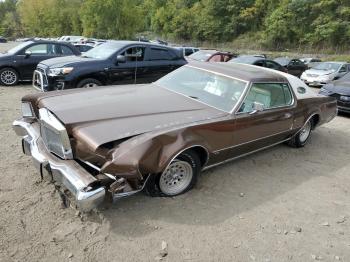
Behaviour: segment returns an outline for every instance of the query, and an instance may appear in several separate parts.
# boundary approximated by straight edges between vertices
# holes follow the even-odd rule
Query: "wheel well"
[[[320,120],[320,116],[318,114],[314,114],[316,115],[312,116],[311,120],[312,124],[313,129],[314,128],[319,124]]]
[[[105,79],[102,77],[98,77],[94,75],[86,75],[81,77],[76,81],[76,85],[77,85],[82,81],[86,79],[93,79],[98,81],[102,83],[102,85],[105,85]]]
[[[15,67],[11,66],[1,66],[0,69],[1,70],[5,68],[10,68],[16,71],[19,77],[21,77],[20,73],[19,72]]]
[[[191,151],[195,152],[198,156],[201,162],[201,167],[203,167],[207,162],[209,157],[209,153],[208,152],[204,147],[200,146],[195,146],[193,147],[192,147],[186,150],[185,152],[187,151]]]

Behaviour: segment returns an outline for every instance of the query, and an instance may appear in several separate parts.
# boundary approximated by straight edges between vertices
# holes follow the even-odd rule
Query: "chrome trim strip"
[[[100,168],[93,164],[87,161],[86,161],[79,159],[81,161],[92,168],[98,171],[99,172],[101,172],[101,168]],[[116,181],[117,180],[116,177],[110,174],[106,173],[101,173],[105,175],[111,179]]]
[[[257,141],[265,139],[270,137],[277,136],[277,135],[289,132],[291,130],[286,130],[288,131],[284,131],[280,132],[270,135],[260,138],[255,139],[247,142],[242,143],[232,146],[224,148],[214,151],[213,152],[214,154],[218,152],[220,152],[224,150],[226,150],[237,147],[247,144]]]
[[[216,166],[232,161],[254,153],[260,151],[274,146],[290,140],[290,138],[287,139],[267,146],[266,146],[241,155],[234,157],[218,163],[212,164],[214,165],[207,166],[202,169],[202,171],[204,171]]]
[[[166,167],[163,171],[167,169],[173,160],[182,153],[189,149],[196,147],[200,147],[204,149],[207,153],[207,159],[203,166],[201,167],[204,167],[209,161],[209,159],[210,155],[208,150],[204,147],[200,145],[194,145],[187,147],[178,152],[169,162]]]
[[[113,197],[113,203],[116,199],[117,200],[121,198],[133,195],[142,191],[145,187],[151,175],[150,173],[145,180],[141,188],[133,191],[125,192],[117,194],[113,194],[112,199]]]

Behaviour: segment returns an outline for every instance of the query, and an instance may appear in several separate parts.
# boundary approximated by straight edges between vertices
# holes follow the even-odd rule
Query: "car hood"
[[[94,88],[82,90],[53,92],[49,96],[40,98],[39,107],[44,107],[48,109],[58,117],[65,125],[70,136],[72,136],[88,145],[92,150],[96,150],[100,145],[110,142],[125,138],[154,131],[159,131],[163,129],[170,129],[199,121],[207,120],[224,116],[229,114],[201,103],[195,100],[160,87],[153,84],[147,85],[138,85],[116,86]]]
[[[334,81],[334,82],[323,87],[325,89],[330,92],[342,95],[350,96],[350,82]]]
[[[14,55],[12,55],[5,53],[0,53],[0,59],[2,60],[6,60],[13,56]]]
[[[67,66],[72,66],[77,65],[81,63],[87,63],[85,62],[95,63],[101,61],[101,60],[91,58],[87,58],[82,56],[66,56],[64,57],[60,57],[49,59],[42,61],[39,65],[43,67],[56,68]]]
[[[321,76],[326,75],[333,74],[337,71],[331,70],[324,70],[312,69],[308,69],[310,70],[306,70],[305,73],[308,74],[317,76]]]

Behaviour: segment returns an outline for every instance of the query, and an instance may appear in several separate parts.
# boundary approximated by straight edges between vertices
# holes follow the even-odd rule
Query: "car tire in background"
[[[201,170],[201,162],[197,154],[194,151],[188,150],[179,155],[174,159],[170,163],[162,173],[157,175],[150,175],[144,190],[147,195],[154,197],[170,197],[179,195],[184,193],[190,190],[194,187],[196,183]]]
[[[312,130],[313,128],[313,124],[312,120],[308,120],[306,123],[297,134],[292,137],[292,138],[288,143],[288,145],[298,148],[306,146],[305,145],[308,141],[311,135]]]
[[[8,68],[2,68],[0,71],[0,85],[9,86],[13,86],[17,84],[19,80],[19,76],[16,70],[12,68],[6,67]]]
[[[101,82],[95,79],[91,78],[87,78],[82,80],[78,83],[77,88],[85,88],[101,86],[102,84]]]

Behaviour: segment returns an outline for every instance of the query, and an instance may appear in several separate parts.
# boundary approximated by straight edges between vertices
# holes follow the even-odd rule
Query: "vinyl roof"
[[[266,68],[261,67],[244,64],[238,63],[216,63],[191,61],[188,65],[217,73],[223,74],[235,78],[250,82],[284,82],[288,83],[288,80],[281,74],[277,71],[265,69]]]

